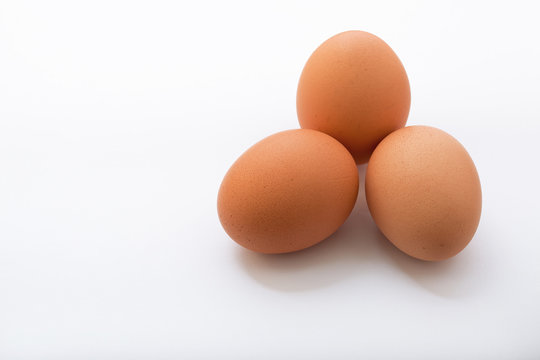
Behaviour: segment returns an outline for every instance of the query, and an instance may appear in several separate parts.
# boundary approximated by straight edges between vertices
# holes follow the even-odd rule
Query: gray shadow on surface
[[[355,207],[346,222],[329,238],[310,248],[290,254],[268,255],[255,253],[239,247],[237,253],[238,263],[251,277],[262,285],[279,291],[292,292],[308,291],[326,287],[351,277],[361,276],[375,267],[387,266],[397,273],[404,274],[420,287],[436,295],[444,297],[453,297],[463,295],[473,288],[466,280],[472,260],[466,251],[449,260],[436,263],[417,260],[403,253],[391,244],[378,229],[370,216],[365,199],[364,185],[366,165],[360,165],[359,169],[360,183],[358,198]]]

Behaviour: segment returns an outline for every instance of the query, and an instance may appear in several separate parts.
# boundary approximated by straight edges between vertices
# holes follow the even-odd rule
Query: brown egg
[[[266,253],[285,253],[303,249],[318,243],[333,233],[346,219],[354,207],[358,190],[358,172],[354,160],[346,148],[333,138],[319,131],[298,129],[281,132],[270,136],[257,143],[240,156],[225,175],[218,194],[218,213],[222,226],[231,238],[244,247],[257,252]]]
[[[474,235],[480,219],[482,198],[480,181],[474,164],[464,147],[453,137],[441,130],[425,126],[411,126],[396,131],[385,138],[374,151],[367,168],[365,186],[367,204],[375,222],[384,235],[398,248],[409,255],[422,260],[435,261],[446,259],[457,254],[467,245]]]
[[[307,61],[300,78],[297,93],[297,113],[301,127],[318,130],[327,133],[345,145],[359,164],[367,162],[372,152],[380,141],[391,132],[405,126],[410,108],[410,90],[408,78],[402,63],[393,51],[384,41],[372,34],[361,31],[347,31],[334,36],[319,46]]]

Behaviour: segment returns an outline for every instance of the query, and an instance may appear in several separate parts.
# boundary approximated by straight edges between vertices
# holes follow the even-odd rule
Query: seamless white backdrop
[[[303,2],[53,1],[0,1],[0,359],[8,359],[439,359],[540,359],[540,169],[540,103],[540,27],[536,2],[307,1]],[[336,234],[310,250],[283,256],[261,256],[241,249],[221,230],[215,207],[218,186],[229,165],[249,146],[273,132],[296,127],[295,88],[304,63],[315,48],[328,37],[348,29],[368,30],[387,41],[403,61],[411,82],[412,104],[409,123],[440,127],[461,141],[475,160],[483,186],[483,215],[477,234],[469,246],[455,258],[436,264],[414,261],[393,248],[377,230],[369,216],[362,190],[352,216]]]

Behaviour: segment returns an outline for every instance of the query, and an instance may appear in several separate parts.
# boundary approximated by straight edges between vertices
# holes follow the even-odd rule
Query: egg
[[[408,78],[402,63],[394,52],[383,40],[372,34],[361,31],[348,31],[336,35],[327,40],[315,50],[306,63],[301,74],[297,91],[297,115],[301,127],[325,132],[340,141],[351,152],[357,163],[366,163],[372,152],[380,141],[391,132],[405,126],[410,108],[410,88]]]
[[[354,207],[359,187],[358,171],[354,160],[345,147],[332,137],[321,132],[307,129],[296,129],[277,133],[266,138],[255,144],[239,157],[226,174],[219,189],[217,207],[220,221],[224,229],[230,237],[245,248],[262,253],[288,253],[306,248],[318,243],[334,233],[347,218]]]
[[[457,254],[466,247],[475,234],[480,219],[482,203],[481,185],[475,165],[466,150],[455,138],[441,130],[425,126],[411,126],[396,131],[385,138],[375,149],[366,170],[365,189],[368,208],[376,224],[384,235],[398,248],[410,256],[423,260],[434,261],[447,259]]]

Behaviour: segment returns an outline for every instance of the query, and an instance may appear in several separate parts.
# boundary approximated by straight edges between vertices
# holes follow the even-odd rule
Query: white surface
[[[229,2],[143,2],[1,1],[0,14],[0,359],[29,359],[536,359],[540,358],[540,171],[540,106],[540,29],[537,2],[415,3],[373,1],[281,3]],[[296,127],[295,98],[297,80],[308,56],[325,38],[347,29],[363,29],[379,35],[391,45],[403,61],[412,83],[412,106],[409,123],[441,127],[463,143],[475,161],[483,184],[483,215],[477,234],[466,250],[452,260],[435,264],[418,262],[396,251],[378,232],[368,215],[362,193],[353,215],[335,235],[312,249],[286,256],[261,256],[243,250],[228,238],[218,223],[215,205],[218,186],[229,165],[249,146],[273,132]]]

